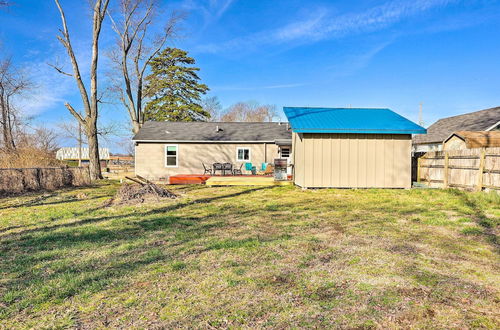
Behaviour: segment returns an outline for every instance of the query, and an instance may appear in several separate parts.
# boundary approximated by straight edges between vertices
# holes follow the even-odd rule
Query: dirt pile
[[[142,184],[135,183],[131,184],[123,184],[117,194],[116,202],[120,204],[128,204],[143,203],[149,200],[158,200],[162,199],[167,198],[173,199],[178,197],[177,195],[166,189],[160,186],[152,183]]]

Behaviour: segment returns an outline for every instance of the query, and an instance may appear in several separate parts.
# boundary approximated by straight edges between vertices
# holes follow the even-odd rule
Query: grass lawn
[[[133,206],[104,206],[119,187],[116,183],[100,183],[96,187],[0,199],[0,328],[84,327],[171,327],[252,327],[463,328],[500,328],[500,261],[497,237],[500,214],[500,195],[467,193],[451,190],[303,190],[293,187],[228,187],[179,186],[172,189],[183,195],[178,199]]]

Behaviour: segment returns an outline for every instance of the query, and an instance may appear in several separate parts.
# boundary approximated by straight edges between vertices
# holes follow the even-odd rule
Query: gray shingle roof
[[[457,131],[485,131],[500,121],[500,107],[488,109],[474,112],[456,116],[440,119],[429,127],[426,135],[415,135],[413,138],[413,143],[417,144],[434,143],[441,143],[453,133]]]
[[[145,123],[133,139],[136,141],[194,141],[215,142],[236,141],[240,142],[251,141],[273,142],[276,140],[291,139],[291,132],[287,123],[265,122],[254,123],[242,122],[159,122],[149,121]]]

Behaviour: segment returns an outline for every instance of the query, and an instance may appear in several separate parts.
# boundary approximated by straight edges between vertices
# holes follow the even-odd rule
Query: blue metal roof
[[[426,129],[405,118],[389,109],[361,108],[318,108],[296,107],[284,107],[284,112],[291,126],[293,132],[302,133],[354,133],[377,134],[426,134]]]

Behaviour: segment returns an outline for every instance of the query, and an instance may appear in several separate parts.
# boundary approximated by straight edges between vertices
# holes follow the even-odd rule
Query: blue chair
[[[268,164],[266,163],[262,163],[261,166],[261,171],[265,171],[267,167]]]
[[[245,163],[245,170],[247,171],[251,171],[252,175],[256,175],[256,167],[251,164],[253,163]]]

